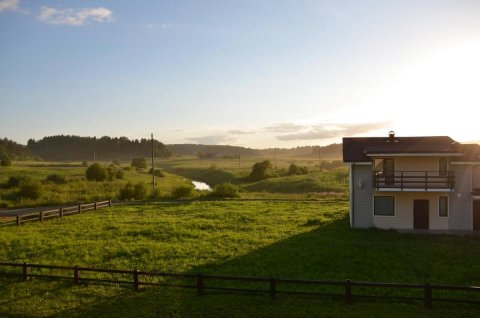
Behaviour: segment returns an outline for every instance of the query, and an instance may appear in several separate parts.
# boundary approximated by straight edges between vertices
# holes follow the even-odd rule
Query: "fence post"
[[[348,304],[352,302],[352,290],[351,281],[348,279],[347,278],[345,285],[345,303]]]
[[[16,219],[16,225],[19,226],[20,226],[21,220],[20,221],[21,217],[21,216],[17,214]]]
[[[97,210],[97,202],[94,202],[94,210]]]
[[[134,290],[137,291],[139,290],[139,276],[138,269],[134,269],[133,273],[134,283]]]
[[[276,297],[276,288],[277,282],[275,277],[271,277],[270,282],[270,295],[272,300],[274,300]]]
[[[27,263],[25,261],[23,264],[23,277],[25,282],[28,281],[29,277],[29,267]]]
[[[60,208],[59,212],[60,210],[59,214],[60,212],[60,218],[63,218],[64,214],[63,216],[64,213],[63,208]]]
[[[82,211],[82,206],[80,203],[78,206],[78,213],[81,213]]]
[[[197,294],[199,295],[203,295],[204,291],[204,278],[202,274],[200,273],[198,273],[196,278],[196,282]]]
[[[426,283],[424,289],[424,296],[425,308],[430,309],[432,308],[432,288],[430,283]]]
[[[41,211],[39,212],[40,222],[43,222],[43,211]]]
[[[110,208],[112,204],[112,200],[110,198],[108,201],[108,205]]]
[[[79,283],[80,277],[79,272],[79,268],[77,264],[74,268],[74,284],[78,285]]]

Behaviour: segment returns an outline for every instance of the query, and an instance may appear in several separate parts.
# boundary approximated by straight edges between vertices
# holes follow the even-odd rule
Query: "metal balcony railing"
[[[447,171],[443,172],[435,171],[397,171],[390,173],[384,173],[380,171],[374,171],[373,178],[373,183],[376,190],[388,189],[404,191],[405,190],[425,190],[423,191],[446,190],[453,191],[455,186],[455,175],[454,171]]]

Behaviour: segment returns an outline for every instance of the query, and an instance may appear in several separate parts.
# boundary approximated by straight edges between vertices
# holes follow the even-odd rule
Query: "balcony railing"
[[[427,191],[436,191],[440,190],[447,191],[453,191],[455,186],[455,176],[454,171],[448,171],[441,173],[438,171],[397,171],[390,173],[385,173],[378,171],[374,171],[373,180],[374,188],[379,191],[384,190],[402,191],[406,190]]]

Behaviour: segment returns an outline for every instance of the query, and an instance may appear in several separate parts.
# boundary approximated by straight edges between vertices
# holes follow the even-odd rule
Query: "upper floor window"
[[[445,176],[447,175],[448,167],[448,163],[447,158],[442,158],[444,157],[440,158],[439,159],[439,175],[441,176]]]

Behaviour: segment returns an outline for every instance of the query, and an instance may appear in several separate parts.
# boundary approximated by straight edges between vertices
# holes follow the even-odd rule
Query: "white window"
[[[374,215],[385,216],[395,216],[395,197],[393,196],[374,196]]]
[[[448,196],[440,196],[439,199],[438,204],[439,217],[448,217]]]

